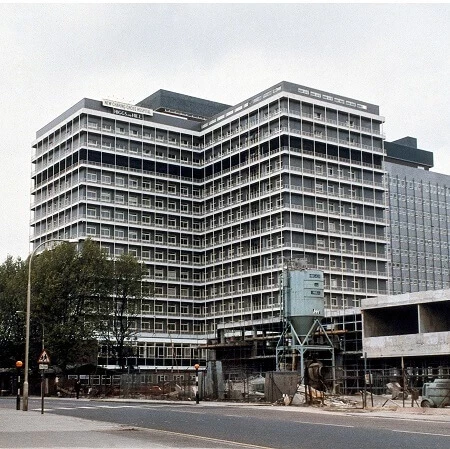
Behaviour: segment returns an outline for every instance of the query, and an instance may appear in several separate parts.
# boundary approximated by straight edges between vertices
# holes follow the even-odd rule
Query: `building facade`
[[[406,293],[450,288],[449,264],[450,256],[450,176],[428,171],[433,165],[433,156],[431,152],[418,149],[416,139],[409,137],[392,142],[385,142],[386,154],[385,166],[388,175],[390,238],[389,250],[390,256],[390,293],[395,295]]]
[[[384,164],[383,119],[376,105],[286,82],[282,82],[236,105],[231,106],[161,90],[136,105],[83,99],[36,133],[33,158],[32,245],[36,245],[51,238],[96,240],[113,257],[127,252],[145,263],[146,273],[142,286],[145,299],[135,324],[137,332],[135,363],[142,369],[188,367],[207,358],[207,343],[248,335],[263,338],[280,332],[280,280],[283,269],[290,260],[301,260],[306,267],[324,270],[325,306],[330,316],[345,315],[346,310],[358,310],[362,298],[388,293],[387,184]],[[100,353],[101,364],[112,366],[107,354]]]

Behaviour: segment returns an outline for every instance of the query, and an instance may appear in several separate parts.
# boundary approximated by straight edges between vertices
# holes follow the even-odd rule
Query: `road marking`
[[[139,429],[144,430],[155,432],[159,432],[171,435],[178,436],[187,437],[195,439],[208,441],[227,444],[228,445],[232,445],[242,447],[258,449],[277,449],[272,447],[262,446],[246,443],[242,443],[230,440],[221,439],[201,436],[184,433],[163,430],[150,428],[134,427]]]
[[[448,434],[431,433],[425,432],[408,431],[404,430],[392,430],[393,432],[406,433],[417,434],[422,435],[439,436],[450,437],[450,435]]]
[[[300,424],[304,424],[317,425],[325,426],[342,427],[349,428],[353,428],[356,426],[350,425],[333,424],[325,423],[312,422],[298,421],[294,421]]]

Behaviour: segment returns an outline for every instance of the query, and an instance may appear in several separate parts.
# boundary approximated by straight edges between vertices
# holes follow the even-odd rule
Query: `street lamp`
[[[28,411],[29,384],[28,383],[29,356],[30,324],[31,295],[31,270],[32,260],[37,250],[46,244],[53,242],[66,242],[71,243],[78,242],[78,239],[67,239],[53,238],[40,243],[38,246],[36,246],[30,255],[28,264],[28,278],[27,293],[26,316],[26,330],[25,343],[24,372],[23,395],[23,411]]]

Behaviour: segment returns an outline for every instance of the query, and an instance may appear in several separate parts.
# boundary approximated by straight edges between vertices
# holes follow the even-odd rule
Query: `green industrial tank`
[[[290,270],[288,269],[283,272],[283,282],[284,314],[286,319],[290,322],[298,336],[306,336],[316,319],[321,319],[324,315],[324,281],[323,272],[318,270]]]

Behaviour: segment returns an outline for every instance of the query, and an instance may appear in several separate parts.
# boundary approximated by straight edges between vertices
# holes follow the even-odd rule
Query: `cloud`
[[[434,151],[436,170],[450,175],[448,120],[449,88],[449,6],[445,4],[420,5],[416,4],[299,4],[0,4],[0,67],[0,88],[2,135],[0,142],[0,194],[2,210],[9,211],[0,227],[0,259],[8,254],[26,256],[28,251],[29,195],[31,164],[31,145],[36,131],[83,97],[120,99],[127,102],[138,102],[160,88],[172,90],[229,104],[237,103],[283,80],[287,80],[380,105],[382,115],[386,117],[385,130],[389,141],[409,134],[418,138],[419,147]]]

